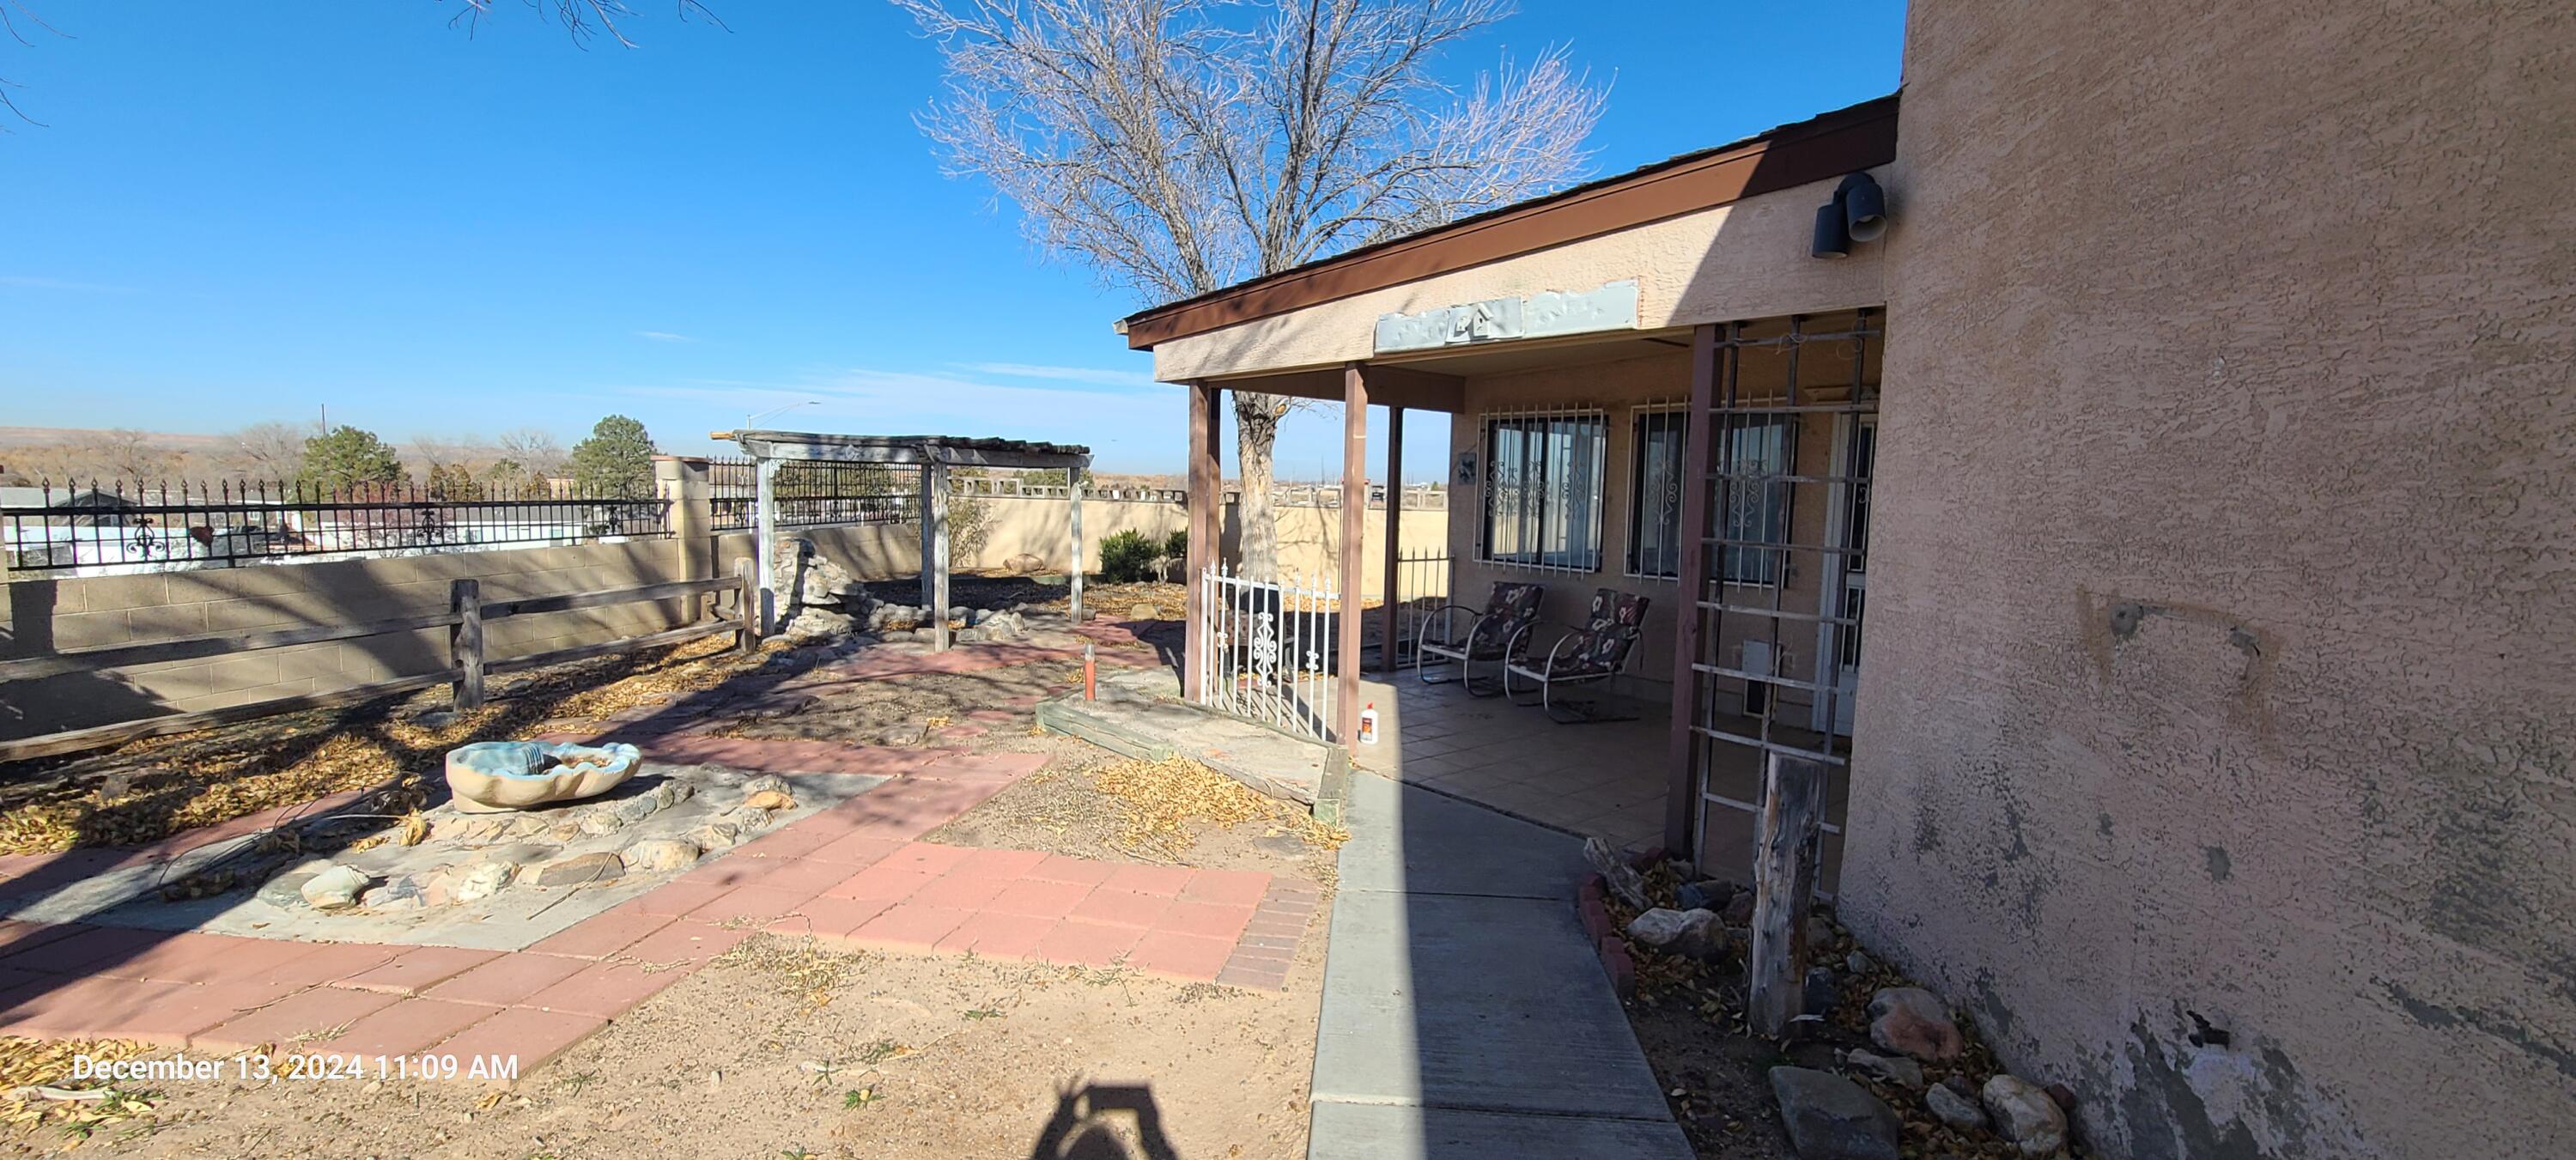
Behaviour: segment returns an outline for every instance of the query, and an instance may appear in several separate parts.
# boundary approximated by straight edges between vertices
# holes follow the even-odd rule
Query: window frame
[[[1630,579],[1676,581],[1680,578],[1683,531],[1682,501],[1687,487],[1689,434],[1693,418],[1687,404],[1645,404],[1631,408],[1629,452],[1629,505],[1622,575]],[[1675,440],[1669,458],[1670,486],[1669,534],[1663,547],[1663,570],[1651,570],[1643,566],[1641,550],[1648,517],[1649,476],[1648,448],[1650,424],[1656,427],[1658,436],[1668,431]]]
[[[1491,412],[1478,416],[1478,446],[1484,459],[1482,495],[1478,514],[1476,553],[1479,563],[1531,571],[1574,574],[1597,574],[1604,566],[1604,506],[1609,445],[1609,414],[1605,409],[1581,407],[1549,410]],[[1537,546],[1507,553],[1496,550],[1496,530],[1504,508],[1506,458],[1499,453],[1506,429],[1520,433],[1522,446],[1507,468],[1538,473],[1535,480],[1513,482],[1513,541],[1533,541]],[[1560,471],[1570,477],[1575,470],[1588,473],[1588,494],[1574,494],[1550,485]],[[1563,520],[1567,544],[1556,548],[1546,546],[1552,520]],[[1552,512],[1546,501],[1553,490],[1566,505]],[[1548,443],[1560,436],[1569,440],[1562,452]],[[1532,513],[1526,498],[1534,494],[1541,501]],[[1591,437],[1588,457],[1581,445],[1586,432]],[[1526,447],[1533,441],[1540,447],[1534,456]]]

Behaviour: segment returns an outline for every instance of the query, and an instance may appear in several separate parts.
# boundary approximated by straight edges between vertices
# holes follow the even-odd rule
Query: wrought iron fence
[[[814,461],[781,462],[773,479],[780,527],[862,524],[897,524],[918,522],[920,476],[918,468]],[[746,530],[757,524],[757,465],[751,458],[724,457],[708,461],[713,525],[720,530]]]
[[[413,554],[569,544],[588,541],[669,536],[668,503],[657,498],[540,482],[518,487],[485,483],[365,484],[338,488],[268,481],[91,484],[9,489],[0,502],[0,556],[9,571],[96,574],[247,565],[319,558]]]
[[[1191,662],[1200,666],[1200,702],[1209,708],[1320,741],[1334,739],[1335,623],[1342,604],[1329,576],[1303,580],[1291,571],[1274,583],[1232,575],[1220,564],[1201,574],[1201,623]]]

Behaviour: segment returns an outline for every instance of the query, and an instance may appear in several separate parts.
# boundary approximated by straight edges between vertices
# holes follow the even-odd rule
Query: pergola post
[[[951,639],[948,621],[949,597],[949,530],[948,523],[949,483],[948,464],[934,457],[922,466],[922,600],[929,610],[934,651],[944,651],[950,647]]]
[[[1366,437],[1368,389],[1362,364],[1351,363],[1344,368],[1345,445],[1344,451],[1338,584],[1341,605],[1336,614],[1338,637],[1334,725],[1345,748],[1357,746],[1361,689],[1361,630],[1367,478]]]
[[[1217,556],[1221,534],[1220,387],[1206,382],[1191,382],[1187,387],[1189,395],[1186,517],[1187,521],[1185,623],[1183,678],[1185,698],[1196,703],[1204,692],[1203,658],[1198,653],[1202,640],[1205,590],[1204,575]]]
[[[1083,486],[1080,469],[1067,471],[1068,482],[1070,546],[1071,552],[1069,574],[1070,597],[1069,601],[1071,622],[1076,625],[1084,623],[1083,590],[1086,560],[1082,521],[1082,506]]]
[[[775,476],[779,466],[779,460],[763,457],[756,460],[755,539],[754,551],[757,567],[760,606],[756,620],[758,630],[764,637],[775,632],[777,612],[775,554],[777,542],[777,524]]]
[[[1696,858],[1695,823],[1702,807],[1696,764],[1697,739],[1693,733],[1702,703],[1694,663],[1698,657],[1704,618],[1700,602],[1707,598],[1706,573],[1712,426],[1717,370],[1717,326],[1703,323],[1695,328],[1692,336],[1690,402],[1685,418],[1680,549],[1677,590],[1679,602],[1673,661],[1675,703],[1671,716],[1668,749],[1668,787],[1664,849],[1674,856]]]
[[[1400,581],[1400,525],[1402,513],[1402,470],[1404,407],[1390,403],[1388,407],[1387,488],[1380,637],[1381,670],[1391,674],[1399,671],[1398,639],[1401,623]]]

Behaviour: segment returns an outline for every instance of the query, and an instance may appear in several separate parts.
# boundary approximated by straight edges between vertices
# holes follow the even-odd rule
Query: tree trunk
[[[1273,447],[1286,400],[1266,393],[1234,392],[1239,454],[1238,467],[1241,496],[1238,514],[1240,529],[1240,574],[1260,581],[1277,579],[1276,524],[1271,502],[1273,483]]]

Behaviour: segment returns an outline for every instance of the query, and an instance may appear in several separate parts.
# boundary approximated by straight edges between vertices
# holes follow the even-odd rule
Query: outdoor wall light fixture
[[[1848,175],[1838,187],[1831,200],[1817,211],[1811,255],[1817,258],[1839,258],[1848,256],[1852,243],[1874,241],[1884,236],[1888,222],[1884,192],[1869,174],[1862,172]]]

